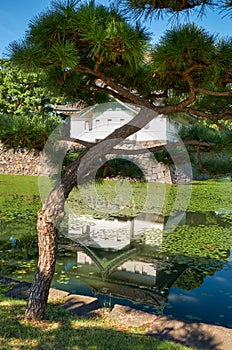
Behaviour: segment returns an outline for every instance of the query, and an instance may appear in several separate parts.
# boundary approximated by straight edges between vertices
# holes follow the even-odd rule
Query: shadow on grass
[[[101,319],[98,319],[78,317],[60,308],[49,305],[47,315],[48,319],[37,323],[29,323],[24,320],[24,314],[26,303],[25,301],[6,298],[0,298],[0,346],[1,350],[25,349],[32,350],[38,349],[73,350],[147,350],[173,350],[186,349],[188,348],[150,337],[146,337],[143,335],[134,333],[125,329],[117,329],[109,325]]]
[[[47,319],[43,321],[35,323],[29,323],[24,320],[24,314],[26,301],[0,297],[0,350],[27,349],[83,350],[155,350],[172,350],[187,349],[186,345],[203,349],[216,349],[220,348],[213,338],[203,329],[196,323],[189,322],[186,330],[186,323],[180,322],[173,325],[166,322],[164,318],[156,324],[156,329],[152,329],[153,325],[147,335],[139,334],[125,328],[116,328],[101,319],[79,317],[53,305],[48,305]],[[167,340],[176,342],[177,344],[172,343]]]

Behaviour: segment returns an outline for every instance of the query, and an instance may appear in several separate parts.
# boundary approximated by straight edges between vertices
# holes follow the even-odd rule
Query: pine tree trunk
[[[47,222],[46,215],[41,209],[38,214],[38,221],[37,225],[38,235],[39,257],[37,268],[32,286],[30,292],[29,299],[27,307],[25,314],[26,319],[31,321],[40,320],[44,318],[47,305],[47,301],[50,287],[53,275],[54,275],[56,259],[57,241],[57,230],[53,223]]]

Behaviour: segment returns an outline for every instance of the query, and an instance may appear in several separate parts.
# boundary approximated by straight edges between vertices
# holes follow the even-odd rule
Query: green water
[[[231,327],[232,291],[232,270],[231,261],[232,239],[231,229],[232,211],[232,183],[227,179],[219,181],[194,182],[191,188],[191,197],[182,220],[176,228],[167,230],[153,229],[135,240],[130,245],[119,251],[74,246],[74,242],[67,240],[61,235],[59,242],[59,253],[53,285],[73,293],[97,295],[110,307],[116,302],[146,310],[153,313],[162,313]],[[37,177],[0,175],[0,274],[18,279],[32,281],[36,265],[37,257],[36,212],[41,207]],[[178,187],[170,185],[154,185],[158,199],[165,189],[165,197],[159,212],[165,226],[170,214],[174,217],[183,210],[185,191],[190,192],[186,185],[181,190],[178,202],[175,201]],[[135,193],[133,198],[121,212],[117,213],[117,218],[124,220],[127,214],[131,221],[144,206],[145,197],[143,184],[134,184]],[[111,215],[91,209],[75,190],[70,196],[68,204],[77,215],[91,214],[100,219],[113,220]],[[112,199],[115,194],[115,182],[97,184],[97,191],[107,200]],[[144,273],[128,270],[128,266],[136,264],[136,269],[149,269]],[[150,216],[153,209],[151,200],[145,208]],[[156,211],[160,201],[156,201]]]

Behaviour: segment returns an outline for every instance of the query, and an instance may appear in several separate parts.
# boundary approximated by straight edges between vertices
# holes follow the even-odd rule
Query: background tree
[[[0,114],[23,115],[33,116],[36,115],[43,115],[52,111],[52,105],[58,102],[57,96],[56,96],[49,90],[46,87],[43,83],[42,74],[38,72],[27,72],[19,70],[17,67],[13,66],[11,61],[4,59],[0,59]],[[58,98],[61,101],[62,96]]]
[[[31,20],[24,42],[13,42],[10,47],[12,61],[20,67],[42,70],[46,76],[48,87],[60,95],[66,94],[70,100],[82,99],[91,101],[97,96],[110,95],[122,101],[138,105],[142,108],[133,121],[117,129],[102,141],[96,144],[85,144],[86,149],[67,169],[61,180],[54,188],[38,213],[38,223],[39,261],[32,287],[26,312],[27,319],[39,319],[44,316],[51,280],[54,273],[56,257],[56,239],[57,231],[64,215],[64,202],[75,185],[89,176],[96,161],[104,159],[105,155],[110,153],[119,142],[140,129],[159,114],[169,114],[182,113],[195,115],[230,131],[225,122],[231,118],[232,46],[231,39],[220,40],[193,24],[177,26],[165,34],[157,45],[151,46],[146,30],[137,22],[133,26],[117,9],[94,5],[94,0],[83,4],[78,1],[71,0],[66,2],[59,1],[52,4],[51,9]],[[212,1],[171,1],[155,2],[155,10],[177,12],[192,8],[201,8]],[[152,4],[148,1],[127,1],[137,8],[142,4]],[[212,99],[217,102],[206,103]],[[80,162],[84,158],[84,166]]]
[[[8,60],[4,59],[0,59],[0,141],[7,147],[14,148],[21,147],[31,149],[42,150],[47,139],[52,131],[62,121],[56,115],[54,108],[55,104],[63,101],[62,96],[57,97],[43,85],[43,75],[39,72],[29,72],[21,71]]]

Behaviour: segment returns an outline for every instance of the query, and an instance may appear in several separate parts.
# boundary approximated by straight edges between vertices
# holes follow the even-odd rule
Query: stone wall
[[[183,169],[181,169],[181,170],[174,167],[170,167],[170,169],[171,183],[175,184],[182,183],[188,183],[190,182],[192,178],[192,174],[189,174],[187,169],[183,165]]]
[[[23,149],[19,148],[13,149],[7,149],[4,145],[0,144],[0,174],[8,174],[27,175],[31,175],[35,176],[38,175],[38,168],[39,160],[40,156],[38,152],[34,151],[30,151]]]
[[[0,174],[6,174],[29,175],[37,176],[39,173],[39,166],[40,154],[35,151],[29,151],[21,148],[11,149],[7,149],[4,145],[0,144]],[[147,181],[149,182],[168,183],[185,183],[190,181],[189,175],[182,172],[181,170],[170,168],[166,165],[162,163],[157,163],[154,157],[151,153],[144,153],[146,154],[130,155],[120,155],[121,158],[127,159],[135,163],[143,172]],[[154,144],[144,145],[136,143],[136,145],[126,142],[123,147],[126,149],[132,149],[145,148],[154,146]],[[52,167],[48,166],[40,170],[40,175],[43,169],[43,175],[49,175],[44,171],[48,168],[50,172]],[[108,159],[115,158],[115,155],[107,156]],[[58,170],[54,169],[53,175]]]
[[[128,159],[132,161],[133,161],[143,172],[147,182],[167,183],[171,183],[171,175],[169,167],[162,163],[158,163],[155,159],[150,153],[146,154],[145,154],[133,156]]]
[[[181,183],[188,183],[191,178],[191,174],[187,174],[184,167],[181,169],[177,169],[174,167],[170,167],[161,162],[157,162],[152,152],[150,152],[133,155],[134,154],[124,154],[120,151],[117,155],[111,155],[106,157],[109,159],[115,158],[116,156],[125,159],[127,159],[136,164],[143,172],[147,182],[166,183],[172,183],[176,184]],[[164,144],[164,142],[160,141],[154,141],[136,142],[125,140],[127,141],[122,142],[118,148],[121,150],[129,150],[148,149],[148,148]]]

